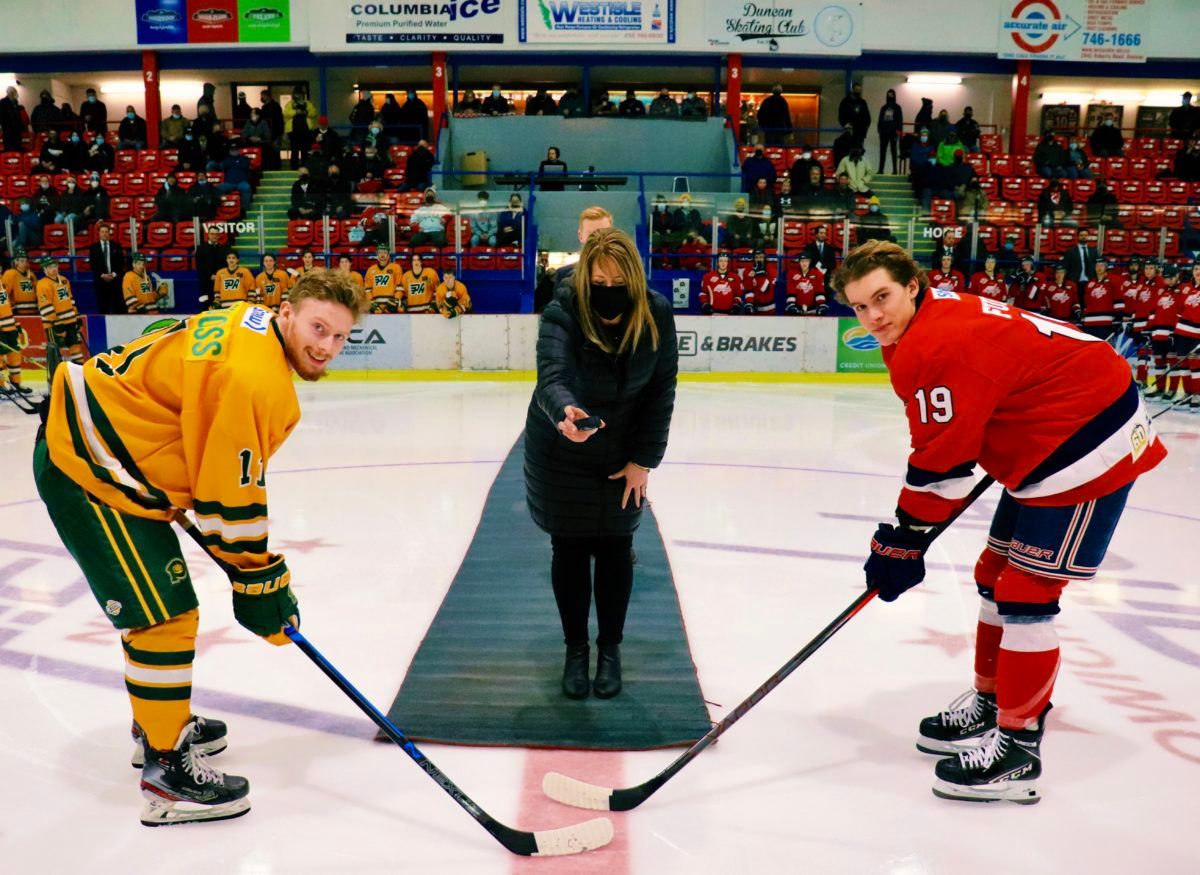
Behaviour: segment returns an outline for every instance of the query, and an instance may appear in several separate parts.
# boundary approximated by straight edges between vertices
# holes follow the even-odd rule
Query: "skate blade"
[[[250,802],[247,797],[217,806],[203,806],[193,805],[156,798],[148,801],[141,815],[141,823],[148,827],[154,827],[187,823],[226,820],[243,816],[250,811]]]
[[[220,753],[228,747],[227,738],[222,737],[206,743],[196,743],[192,745],[193,749],[205,756],[212,756]],[[131,766],[136,769],[142,769],[144,765],[144,749],[141,744],[135,743],[135,749],[131,757]]]
[[[1009,801],[1021,805],[1030,805],[1038,803],[1041,798],[1036,786],[1025,782],[1009,782],[987,787],[969,787],[951,784],[936,779],[931,791],[936,797],[958,801],[987,802]]]
[[[917,739],[915,746],[920,752],[942,757],[952,756],[965,751],[973,749],[979,745],[986,736],[986,732],[982,734],[959,742],[930,739],[922,736]]]

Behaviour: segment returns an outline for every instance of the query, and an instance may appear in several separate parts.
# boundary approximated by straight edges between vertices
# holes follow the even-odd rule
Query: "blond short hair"
[[[580,213],[579,220],[580,229],[586,221],[596,221],[606,219],[611,223],[613,220],[612,214],[603,207],[594,205],[586,208]]]
[[[297,307],[305,300],[311,299],[341,304],[351,311],[356,323],[367,309],[367,295],[364,289],[356,284],[348,274],[333,270],[318,268],[303,274],[294,286],[289,290],[287,299],[293,308]]]

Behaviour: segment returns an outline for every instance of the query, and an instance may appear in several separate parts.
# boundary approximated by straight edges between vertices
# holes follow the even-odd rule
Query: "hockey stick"
[[[603,847],[613,839],[612,821],[602,817],[558,829],[529,832],[513,829],[494,819],[471,799],[406,737],[403,732],[345,678],[301,633],[289,624],[283,627],[285,633],[357,706],[431,778],[499,842],[512,853],[525,856],[550,856],[575,854]],[[211,551],[195,523],[181,511],[176,511],[175,520],[225,572],[232,568]]]
[[[599,810],[628,811],[641,804],[741,718],[822,646],[878,594],[876,589],[867,589],[774,674],[672,763],[648,781],[630,788],[616,789],[593,785],[552,771],[543,777],[542,792],[557,801],[577,807]],[[947,520],[932,530],[931,540],[939,535],[965,511],[995,480],[988,474],[977,483],[960,508]]]
[[[30,415],[38,415],[41,399],[35,400],[10,386],[8,387],[0,387],[0,398],[6,399],[23,412]]]

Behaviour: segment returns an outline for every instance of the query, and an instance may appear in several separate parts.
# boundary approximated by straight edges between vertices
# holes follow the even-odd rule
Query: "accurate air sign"
[[[1111,62],[1144,62],[1148,56],[1160,54],[1150,50],[1148,0],[1007,0],[1000,4],[998,56],[1004,58],[1056,61]]]

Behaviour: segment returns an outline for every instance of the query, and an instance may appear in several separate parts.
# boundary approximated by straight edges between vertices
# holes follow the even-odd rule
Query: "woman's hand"
[[[608,476],[610,480],[625,478],[625,488],[620,508],[625,508],[630,497],[632,495],[636,507],[640,508],[646,497],[647,491],[649,470],[630,461],[620,471]]]
[[[578,420],[587,418],[589,414],[585,411],[575,406],[568,405],[564,407],[565,418],[556,425],[558,429],[567,439],[577,443],[582,443],[595,434],[598,429],[583,430],[576,427],[574,423]],[[601,420],[599,428],[605,428],[605,423]]]

